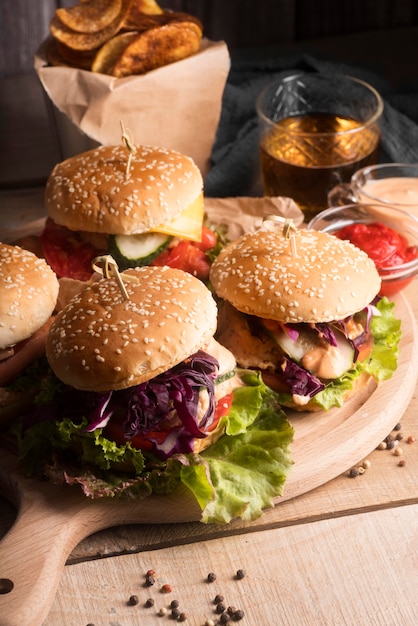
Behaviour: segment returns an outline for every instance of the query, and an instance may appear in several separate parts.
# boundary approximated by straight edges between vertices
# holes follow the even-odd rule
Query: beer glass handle
[[[329,207],[342,206],[355,203],[357,201],[351,187],[349,183],[342,183],[337,185],[330,190],[327,197]]]

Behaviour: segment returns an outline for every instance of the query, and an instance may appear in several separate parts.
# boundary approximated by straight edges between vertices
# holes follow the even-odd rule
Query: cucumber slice
[[[109,251],[117,263],[120,269],[126,269],[133,267],[148,265],[168,246],[173,237],[165,234],[153,232],[131,235],[111,235],[109,243]]]
[[[291,339],[285,332],[281,331],[270,333],[281,348],[288,356],[298,363],[320,378],[327,379],[338,378],[344,373],[352,367],[354,358],[354,348],[347,340],[342,333],[335,329],[334,332],[337,342],[337,349],[327,349],[325,344],[321,341],[316,333],[309,329],[301,327],[298,338],[295,340]]]

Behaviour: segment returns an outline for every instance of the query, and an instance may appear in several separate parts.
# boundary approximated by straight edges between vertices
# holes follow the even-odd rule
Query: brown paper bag
[[[35,57],[35,68],[45,90],[54,106],[53,110],[64,159],[99,145],[115,145],[121,142],[121,122],[129,129],[136,144],[151,145],[173,149],[192,157],[204,176],[210,168],[209,161],[220,117],[223,93],[230,66],[229,50],[224,42],[212,42],[203,38],[200,53],[139,76],[120,78],[69,67],[48,67],[45,52],[46,41],[39,49]]]
[[[283,197],[229,197],[227,198],[205,198],[205,211],[208,217],[209,221],[219,227],[223,225],[227,227],[227,236],[228,240],[232,241],[238,238],[245,233],[252,232],[261,227],[264,218],[268,215],[274,215],[292,220],[295,226],[301,227],[304,218],[303,213],[291,198]]]

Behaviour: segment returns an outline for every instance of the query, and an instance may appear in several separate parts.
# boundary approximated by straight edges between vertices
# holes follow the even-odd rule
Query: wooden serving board
[[[16,467],[16,458],[12,451],[4,449],[0,461],[0,491],[17,506],[18,514],[15,524],[0,543],[0,626],[40,626],[48,613],[68,555],[78,542],[97,531],[117,525],[190,522],[200,520],[200,509],[185,489],[168,496],[154,496],[138,501],[117,501],[113,499],[89,500],[76,488],[60,488],[21,476]],[[295,437],[292,448],[293,467],[286,483],[284,496],[277,498],[276,509],[280,516],[280,502],[296,497],[321,485],[347,470],[370,453],[401,418],[411,399],[416,385],[418,366],[418,352],[417,329],[413,314],[406,299],[401,295],[397,298],[395,313],[402,321],[402,342],[398,368],[393,378],[377,386],[373,384],[353,398],[341,409],[333,409],[327,413],[293,414],[289,416],[295,428]],[[257,530],[257,521],[247,531]],[[225,526],[225,535],[234,533]]]

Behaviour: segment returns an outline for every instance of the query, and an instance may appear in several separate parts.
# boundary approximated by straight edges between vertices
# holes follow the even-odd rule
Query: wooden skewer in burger
[[[393,303],[378,298],[381,280],[374,264],[366,254],[350,243],[323,232],[292,228],[280,218],[272,216],[266,218],[258,231],[244,235],[224,248],[211,267],[210,279],[220,302],[216,339],[233,352],[240,366],[260,369],[266,383],[279,392],[282,405],[304,411],[341,406],[350,395],[367,384],[370,379],[382,380],[391,376],[396,366],[401,323],[392,316]]]

